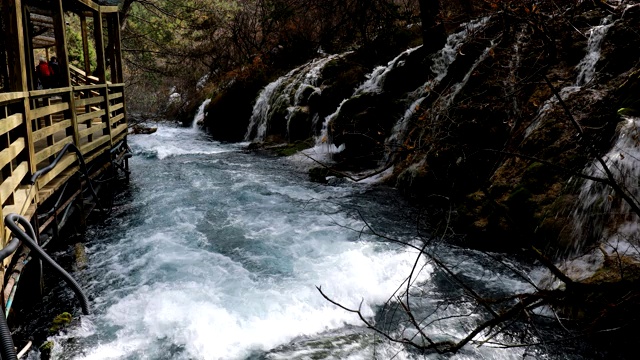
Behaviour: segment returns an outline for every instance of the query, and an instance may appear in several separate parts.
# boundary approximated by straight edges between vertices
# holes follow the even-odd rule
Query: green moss
[[[625,107],[627,108],[622,108],[618,109],[617,113],[622,116],[636,116],[640,114],[640,112],[633,108],[631,108]]]
[[[303,141],[297,141],[291,144],[275,149],[275,153],[279,156],[290,156],[295,154],[300,151],[307,149],[313,146],[313,139],[308,139]]]
[[[522,177],[521,186],[529,190],[534,193],[540,193],[545,191],[554,178],[554,172],[550,167],[539,162],[534,162],[526,169]]]
[[[54,346],[54,342],[52,341],[47,341],[41,345],[39,349],[42,351],[50,351],[52,350]]]
[[[71,314],[67,312],[63,312],[63,313],[55,317],[52,322],[52,326],[49,329],[50,332],[54,333],[64,328],[70,324],[73,318]]]
[[[49,360],[51,357],[51,353],[53,350],[55,345],[53,341],[46,341],[39,347],[40,355],[40,359],[43,360]]]

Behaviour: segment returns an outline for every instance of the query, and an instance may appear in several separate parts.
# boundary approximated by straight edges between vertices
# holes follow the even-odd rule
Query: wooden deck
[[[56,0],[44,2],[35,0],[0,0],[4,42],[0,42],[0,56],[5,56],[8,61],[0,71],[0,166],[0,249],[10,241],[11,233],[4,225],[4,216],[10,213],[20,214],[31,220],[38,234],[55,225],[58,232],[57,216],[68,207],[82,201],[82,191],[88,179],[77,180],[81,161],[80,156],[90,170],[89,177],[95,177],[118,161],[126,163],[126,139],[128,130],[122,70],[118,10],[115,6],[101,6],[90,0]],[[61,71],[56,88],[38,90],[38,81],[34,71],[36,54],[43,51],[56,53]],[[66,16],[77,16],[82,29],[83,69],[72,66],[69,62],[65,31],[69,25]],[[13,293],[22,267],[9,257],[4,260],[0,273],[5,299]],[[32,184],[30,180],[37,171],[53,165],[57,156],[62,156],[55,166]],[[60,153],[69,144],[74,144],[81,156],[73,152]],[[93,54],[88,50],[91,43],[95,47]],[[70,183],[74,189],[66,189]],[[16,254],[24,255],[19,249]]]

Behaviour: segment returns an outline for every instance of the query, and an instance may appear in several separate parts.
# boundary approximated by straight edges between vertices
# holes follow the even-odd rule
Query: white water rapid
[[[54,359],[185,359],[349,359],[354,360],[377,359],[554,359],[542,351],[470,345],[456,355],[419,354],[388,341],[365,328],[357,316],[327,302],[314,287],[319,286],[330,296],[350,308],[361,308],[365,317],[398,335],[409,336],[416,331],[380,308],[403,282],[416,261],[415,250],[380,240],[364,231],[357,209],[372,227],[407,243],[417,241],[410,208],[390,189],[346,182],[339,186],[319,186],[292,170],[289,158],[259,157],[242,152],[240,144],[225,145],[210,141],[204,134],[187,129],[160,125],[154,134],[129,137],[135,155],[131,160],[131,182],[129,190],[118,199],[111,219],[88,228],[87,245],[88,267],[73,274],[88,293],[93,313],[80,317],[66,331],[51,336]],[[472,309],[450,283],[421,258],[414,276],[414,312],[427,322],[436,317],[450,316],[425,328],[435,338],[460,338],[478,320],[477,316],[462,316]],[[455,271],[484,292],[496,296],[511,291],[530,291],[529,285],[501,267],[491,266],[482,253],[438,244],[438,257],[455,265]],[[65,286],[54,288],[55,298],[70,299],[64,312],[73,306],[73,297]],[[38,317],[51,319],[60,309],[40,309]],[[38,350],[32,350],[28,359],[39,359]]]

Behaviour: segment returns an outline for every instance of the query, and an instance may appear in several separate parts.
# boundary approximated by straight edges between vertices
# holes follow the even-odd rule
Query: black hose
[[[100,200],[93,186],[92,181],[89,176],[88,169],[85,162],[82,153],[74,144],[70,143],[64,146],[58,154],[52,163],[45,167],[37,171],[31,176],[30,180],[30,184],[34,185],[39,177],[47,173],[53,169],[59,162],[62,158],[66,152],[71,151],[75,152],[79,161],[81,170],[87,181],[92,196],[94,196],[96,203],[100,205],[100,209],[104,211],[104,207],[100,204]]]
[[[19,239],[15,238],[12,238],[10,242],[2,249],[0,251],[0,265],[4,259],[16,251],[19,245]]]
[[[10,329],[9,329],[4,312],[4,308],[0,310],[0,358],[4,360],[17,360],[17,356]],[[4,260],[4,259],[16,251],[20,241],[14,237],[4,248],[0,250],[0,265]]]
[[[8,326],[3,309],[0,313],[0,353],[1,359],[6,360],[18,360],[12,337],[11,332]]]
[[[80,286],[69,274],[44,252],[35,240],[35,233],[31,225],[27,219],[17,214],[12,213],[5,216],[5,225],[10,229],[14,236],[18,238],[38,256],[42,260],[46,262],[61,275],[64,281],[71,287],[79,301],[84,315],[89,315],[89,306],[87,298]],[[29,232],[29,236],[18,226],[18,224],[22,225]]]

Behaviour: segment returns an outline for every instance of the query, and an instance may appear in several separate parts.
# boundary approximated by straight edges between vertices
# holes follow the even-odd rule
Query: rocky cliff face
[[[333,155],[336,166],[351,169],[379,169],[393,166],[393,174],[386,180],[419,202],[429,202],[432,195],[442,195],[455,205],[456,224],[477,247],[518,248],[531,244],[541,245],[552,244],[555,249],[567,249],[600,235],[587,230],[577,234],[574,225],[583,181],[576,174],[584,173],[594,157],[608,154],[617,135],[616,129],[624,117],[638,115],[640,39],[636,24],[640,22],[640,4],[629,0],[614,7],[599,6],[587,1],[560,9],[544,1],[536,6],[517,5],[493,11],[452,29],[443,48],[430,54],[425,47],[408,47],[398,55],[386,57],[376,68],[369,54],[359,50],[337,55],[323,55],[274,81],[256,94],[252,113],[232,118],[234,136],[219,135],[226,140],[292,142],[313,138],[316,145],[331,144],[342,151]],[[226,93],[211,102],[206,123],[216,137],[230,117],[220,117]],[[587,217],[599,211],[593,206],[580,211]],[[618,201],[610,193],[604,201]],[[241,96],[243,105],[248,97],[244,91]]]

